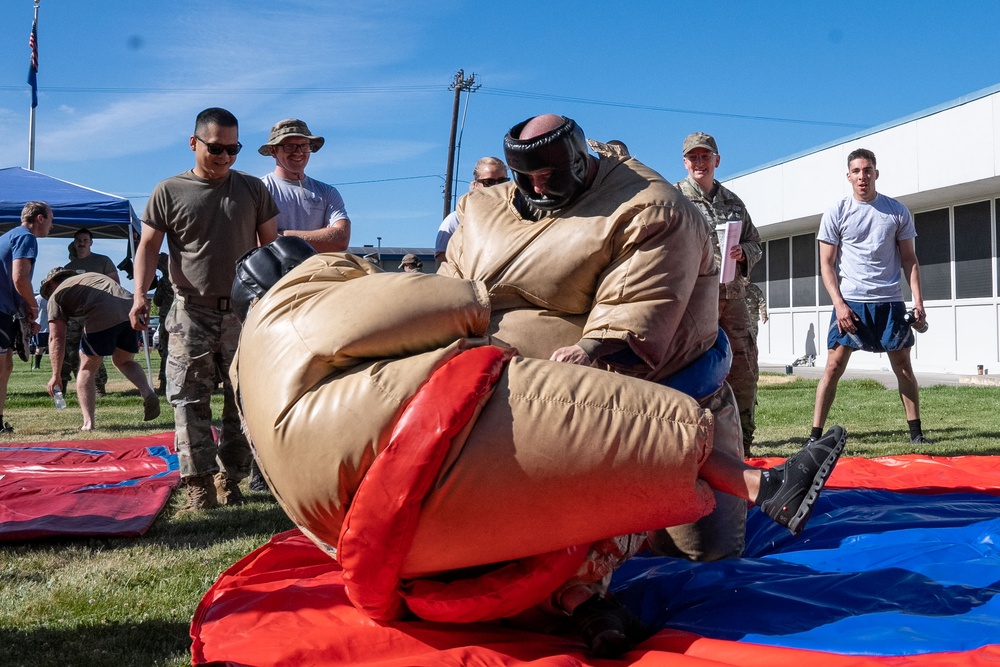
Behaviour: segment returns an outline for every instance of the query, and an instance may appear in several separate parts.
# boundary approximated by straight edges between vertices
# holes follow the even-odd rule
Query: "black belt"
[[[177,295],[180,299],[187,303],[201,307],[208,308],[223,312],[227,312],[232,309],[230,297],[218,297],[191,295]]]

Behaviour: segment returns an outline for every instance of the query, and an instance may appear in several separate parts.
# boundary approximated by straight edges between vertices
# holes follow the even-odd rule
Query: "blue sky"
[[[199,110],[220,105],[237,114],[243,148],[235,168],[260,176],[271,170],[274,162],[255,153],[274,121],[299,116],[328,141],[312,158],[307,174],[338,186],[353,222],[352,245],[431,246],[443,209],[442,197],[453,96],[448,87],[460,67],[483,87],[461,100],[464,120],[457,191],[464,192],[476,157],[501,153],[501,137],[512,124],[538,113],[552,112],[574,117],[592,139],[623,139],[637,157],[674,181],[684,176],[679,149],[685,134],[697,130],[713,133],[721,146],[723,178],[961,97],[1000,82],[999,2],[991,1],[950,3],[895,1],[860,3],[780,2],[577,2],[341,1],[175,0],[168,2],[41,0],[39,27],[40,66],[35,169],[53,176],[131,198],[138,213],[157,181],[193,166],[187,140]],[[0,166],[27,166],[29,34],[33,10],[32,0],[5,0],[0,7]],[[66,241],[45,241],[35,277],[65,260]],[[99,241],[94,249],[118,260],[125,254],[123,242]],[[957,128],[956,159],[966,140]]]

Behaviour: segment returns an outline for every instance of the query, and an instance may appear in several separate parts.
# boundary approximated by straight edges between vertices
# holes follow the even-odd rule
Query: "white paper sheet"
[[[728,283],[734,279],[736,275],[736,267],[738,262],[730,257],[730,253],[734,247],[738,245],[742,229],[742,220],[732,220],[719,224],[716,229],[722,256],[722,261],[720,273],[720,284],[724,284]]]

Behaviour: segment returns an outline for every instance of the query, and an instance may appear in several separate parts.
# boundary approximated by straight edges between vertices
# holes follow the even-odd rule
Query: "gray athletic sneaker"
[[[755,503],[764,513],[795,535],[800,533],[811,515],[813,506],[845,446],[847,434],[843,427],[835,426],[820,439],[807,443],[800,452],[792,456],[782,464],[763,472],[760,491]]]

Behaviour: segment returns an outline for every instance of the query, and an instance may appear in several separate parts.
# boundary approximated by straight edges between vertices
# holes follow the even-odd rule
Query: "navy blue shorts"
[[[12,314],[0,313],[0,354],[6,353],[8,349],[12,349],[14,340],[15,332],[20,333],[16,316]]]
[[[832,314],[828,337],[828,349],[833,349],[838,345],[870,352],[888,352],[902,350],[913,346],[915,338],[911,328],[904,320],[906,309],[904,302],[874,303],[847,301],[848,305],[857,317],[855,333],[840,333],[837,324],[836,310]]]
[[[116,348],[135,354],[138,350],[138,332],[132,328],[130,322],[124,322],[113,327],[94,333],[83,332],[79,348],[88,356],[109,356],[113,354]]]
[[[32,337],[32,343],[39,349],[43,348],[47,348],[48,344],[49,334],[48,332],[39,332]]]

